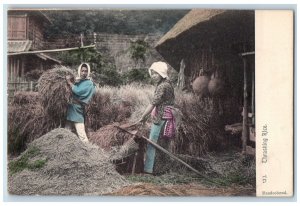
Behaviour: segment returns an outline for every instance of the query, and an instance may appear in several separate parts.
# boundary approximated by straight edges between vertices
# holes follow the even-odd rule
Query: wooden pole
[[[255,112],[255,73],[253,68],[252,70],[252,99],[251,103],[252,109],[251,107],[252,119],[252,123],[254,126],[255,122],[255,114],[254,116]]]
[[[243,109],[243,122],[242,139],[242,153],[245,153],[246,151],[247,142],[248,136],[248,123],[247,125],[248,113],[247,96],[247,62],[246,57],[243,58],[244,72],[244,87],[243,94],[244,98]]]
[[[134,157],[132,169],[132,174],[131,172],[132,176],[135,172],[136,163],[137,155],[139,153],[135,152]]]
[[[81,42],[81,48],[84,46],[83,41],[83,35],[81,32],[80,36]],[[83,52],[81,49],[80,53],[81,63],[83,63]]]
[[[117,126],[114,126],[117,128],[127,133],[137,137],[145,139],[146,141],[157,149],[161,151],[177,161],[184,165],[200,176],[206,179],[207,181],[212,182],[216,184],[218,184],[210,179],[188,164],[173,154],[156,143],[152,141],[144,136],[137,136],[136,134],[132,133],[121,127]]]
[[[26,54],[30,54],[45,53],[59,52],[64,51],[69,51],[76,50],[80,49],[91,48],[95,47],[95,45],[88,45],[90,46],[77,47],[71,48],[59,49],[47,50],[31,51],[23,52],[9,53],[6,55],[10,56],[19,55]]]

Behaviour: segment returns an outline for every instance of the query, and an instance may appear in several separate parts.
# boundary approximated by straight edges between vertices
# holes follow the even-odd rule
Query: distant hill
[[[50,10],[44,12],[51,20],[53,24],[47,28],[46,35],[48,38],[52,38],[70,35],[77,35],[81,33],[90,34],[93,32],[101,33],[124,34],[130,35],[141,34],[163,34],[170,30],[174,24],[184,16],[189,10]]]

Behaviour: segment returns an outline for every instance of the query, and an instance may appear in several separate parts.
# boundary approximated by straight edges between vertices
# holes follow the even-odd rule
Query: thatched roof
[[[216,16],[225,12],[225,10],[217,10],[199,9],[193,9],[186,15],[174,25],[174,27],[169,31],[161,38],[157,44],[157,46],[164,43],[166,41],[170,39],[176,38],[178,35],[186,31],[196,25],[202,22],[208,21],[212,18]]]
[[[246,42],[249,44],[254,45],[254,10],[219,10],[197,9],[193,9],[177,23],[175,24],[173,28],[162,37],[155,46],[156,49],[162,56],[174,69],[179,70],[181,59],[191,58],[189,57],[198,53],[202,50],[208,50],[210,51],[214,49],[219,51],[230,45],[242,44]]]

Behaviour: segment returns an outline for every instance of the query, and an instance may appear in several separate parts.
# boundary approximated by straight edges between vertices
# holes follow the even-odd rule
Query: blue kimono
[[[78,102],[74,101],[70,104],[68,106],[67,116],[67,120],[78,123],[84,123],[84,105],[88,103],[90,101],[94,94],[96,89],[95,90],[95,85],[91,80],[87,79],[83,79],[76,83],[72,86],[73,99],[79,100]],[[81,102],[82,104],[78,103]]]

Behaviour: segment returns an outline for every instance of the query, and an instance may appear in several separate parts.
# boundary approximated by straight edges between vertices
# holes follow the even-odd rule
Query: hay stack
[[[29,149],[24,152],[18,159],[14,160],[14,163],[21,159],[28,159],[25,165],[32,165],[36,162],[45,162],[35,169],[26,168],[16,173],[12,174],[12,167],[10,167],[8,181],[8,189],[11,194],[22,195],[99,195],[111,192],[124,186],[129,185],[127,181],[120,175],[116,171],[114,167],[108,160],[104,152],[96,146],[82,143],[76,135],[65,129],[56,129],[37,139],[31,143]],[[16,165],[11,162],[10,165]]]
[[[40,99],[40,96],[38,92],[24,91],[17,91],[19,92],[15,92],[14,95],[13,99],[11,103],[13,105],[19,105],[30,104],[32,104],[30,105],[39,103]]]
[[[143,166],[144,152],[146,143],[141,139],[135,139],[135,141],[132,141],[133,136],[127,133],[120,130],[112,125],[107,125],[94,132],[89,133],[89,141],[97,145],[102,148],[109,153],[110,161],[117,163],[117,171],[121,173],[132,173],[132,167],[134,159],[134,152],[138,149],[135,172],[138,173],[143,172]],[[148,127],[143,127],[138,131],[137,135],[141,135],[146,136],[148,135]],[[124,162],[120,165],[119,162]],[[134,132],[137,130],[132,131],[130,132]],[[125,147],[129,145],[126,149]]]
[[[212,125],[212,110],[213,108],[211,100],[207,101],[201,100],[197,100],[193,95],[189,94],[185,94],[180,96],[178,94],[176,97],[176,104],[181,111],[183,115],[181,123],[177,127],[177,134],[172,147],[172,151],[179,154],[183,154],[195,156],[200,156],[204,154],[214,148],[218,143],[215,137],[214,133],[214,129]]]
[[[26,146],[26,143],[30,142],[46,133],[57,126],[57,123],[47,118],[43,107],[41,106],[39,96],[37,92],[17,92],[14,96],[13,100],[9,106],[8,111],[8,153],[15,155],[24,150]]]
[[[110,124],[114,122],[120,122],[124,121],[131,116],[131,106],[130,102],[123,101],[113,102],[112,96],[113,94],[108,92],[104,92],[97,88],[96,92],[91,101],[86,109],[87,114],[86,117],[86,123],[87,127],[93,129],[91,130],[96,131],[103,126],[106,125]]]
[[[56,66],[56,67],[43,73],[38,82],[38,91],[41,96],[41,103],[45,110],[45,111],[50,118],[58,122],[64,122],[66,117],[68,103],[72,94],[70,89],[66,81],[65,76],[70,75],[74,76],[72,70],[66,67],[62,66]]]

